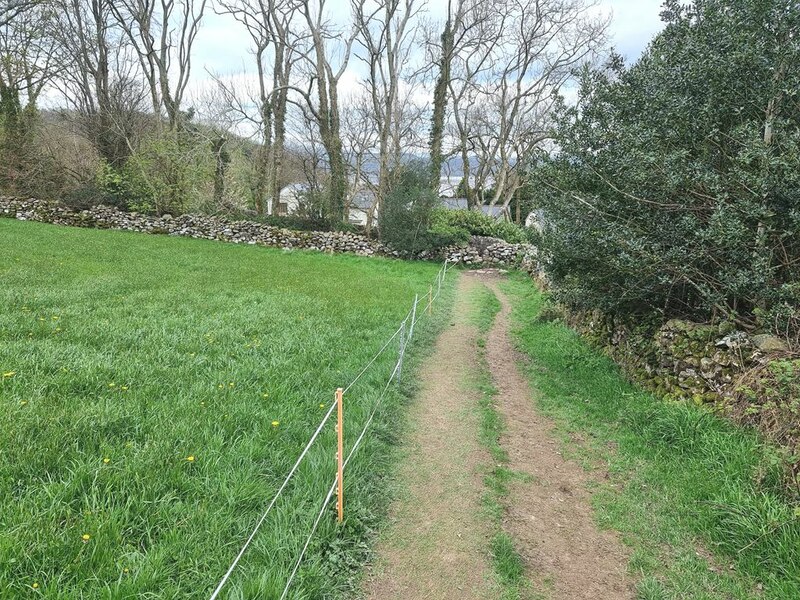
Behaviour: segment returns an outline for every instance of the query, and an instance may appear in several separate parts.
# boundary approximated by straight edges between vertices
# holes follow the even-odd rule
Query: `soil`
[[[460,277],[452,326],[447,328],[438,339],[433,354],[427,361],[420,374],[421,387],[409,415],[411,428],[404,443],[405,453],[398,476],[403,489],[390,511],[390,522],[376,549],[377,560],[367,573],[364,591],[367,599],[449,600],[453,599],[478,600],[499,598],[500,594],[493,580],[489,555],[491,526],[481,514],[481,466],[489,460],[477,437],[479,425],[477,410],[479,395],[470,382],[479,366],[476,350],[477,331],[469,322],[469,290],[478,283],[469,278]]]
[[[495,293],[502,307],[487,338],[486,353],[494,384],[497,389],[496,406],[507,427],[499,442],[508,453],[510,470],[530,476],[512,484],[505,505],[504,530],[511,536],[528,569],[528,575],[538,590],[546,591],[551,600],[635,599],[633,580],[627,575],[628,553],[615,533],[599,530],[594,520],[588,486],[593,478],[580,465],[563,457],[553,432],[554,424],[536,411],[531,390],[518,367],[525,362],[513,345],[509,331],[510,303],[498,284],[500,277],[490,271],[470,275],[483,282]]]
[[[405,454],[397,476],[403,488],[390,510],[390,522],[376,547],[376,562],[369,568],[364,585],[365,597],[375,600],[495,599],[503,596],[492,571],[489,549],[494,526],[480,508],[484,488],[480,477],[492,460],[479,442],[478,391],[475,387],[475,375],[481,367],[477,345],[478,331],[469,323],[469,290],[482,283],[492,289],[503,306],[486,340],[485,354],[497,392],[495,404],[507,427],[499,443],[509,454],[509,469],[528,476],[510,483],[502,527],[511,536],[535,591],[552,600],[614,600],[635,598],[633,581],[627,574],[628,554],[615,534],[597,529],[587,487],[593,477],[577,464],[564,459],[551,422],[536,411],[530,386],[518,369],[523,360],[514,347],[509,334],[510,303],[498,285],[502,278],[497,272],[483,271],[463,275],[460,279],[452,326],[442,333],[420,376],[421,390],[409,413],[411,428],[404,443]]]

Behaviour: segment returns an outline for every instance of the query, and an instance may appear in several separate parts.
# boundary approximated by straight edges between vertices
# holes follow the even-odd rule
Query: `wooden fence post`
[[[410,341],[413,337],[414,330],[416,319],[416,312],[418,301],[418,294],[415,294],[414,304],[413,305],[411,319],[411,323],[409,331],[408,338]]]
[[[337,509],[338,515],[337,519],[339,523],[343,523],[344,507],[344,485],[343,480],[344,458],[343,453],[344,449],[343,438],[343,388],[337,388],[335,396],[337,407],[337,414],[338,418],[337,429],[338,444],[337,459]]]

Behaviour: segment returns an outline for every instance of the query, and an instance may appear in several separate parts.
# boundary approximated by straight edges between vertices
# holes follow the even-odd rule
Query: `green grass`
[[[479,409],[480,421],[479,437],[482,444],[490,454],[492,462],[483,479],[486,491],[483,497],[483,504],[487,514],[492,519],[494,528],[490,551],[495,576],[502,587],[502,600],[519,600],[533,598],[533,593],[530,583],[525,576],[524,562],[514,547],[512,538],[502,530],[501,524],[504,512],[503,499],[509,494],[508,483],[523,476],[508,468],[508,454],[500,444],[500,437],[506,427],[494,404],[497,391],[492,381],[484,350],[487,334],[502,306],[493,291],[484,285],[478,285],[471,291],[471,323],[477,327],[480,334],[477,340],[481,369],[475,376],[474,384],[480,393]]]
[[[333,399],[335,387],[346,385],[405,317],[415,293],[427,290],[438,265],[274,250],[178,238],[68,228],[0,219],[0,597],[95,598],[202,598],[210,595]],[[382,514],[396,421],[410,388],[406,378],[401,389],[391,391],[365,443],[348,469],[346,480],[346,524],[337,527],[332,507],[323,520],[289,598],[336,598],[347,592],[368,549],[368,541]],[[270,515],[231,580],[226,598],[277,598],[335,473],[333,428],[331,422]],[[346,397],[346,434],[351,444],[394,364],[396,354],[388,351]],[[447,311],[438,306],[433,319],[423,318],[415,336],[414,355],[427,346]],[[450,305],[453,279],[444,286],[440,306]]]
[[[536,398],[541,410],[556,421],[562,434],[580,437],[588,442],[569,448],[572,453],[609,471],[610,480],[594,489],[594,501],[600,525],[620,531],[632,552],[630,568],[639,581],[638,597],[645,600],[759,598],[789,600],[800,598],[800,512],[781,497],[779,464],[753,434],[740,429],[697,406],[664,402],[628,383],[609,359],[589,347],[563,324],[535,321],[545,299],[522,275],[505,285],[515,301],[514,319],[519,346],[532,359],[528,374],[540,393]]]

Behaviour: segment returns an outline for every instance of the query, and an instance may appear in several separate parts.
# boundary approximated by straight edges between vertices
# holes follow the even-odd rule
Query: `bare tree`
[[[456,141],[453,151],[460,153],[462,166],[462,182],[469,208],[475,208],[480,202],[477,191],[477,186],[473,185],[472,158],[475,154],[476,137],[473,131],[473,114],[482,110],[479,82],[490,76],[493,63],[493,55],[502,38],[509,16],[508,12],[502,3],[474,2],[464,13],[460,22],[461,26],[458,45],[454,44],[448,67],[449,73],[447,84],[452,104],[452,112],[451,137]]]
[[[31,155],[38,100],[42,92],[56,74],[55,46],[52,36],[53,11],[47,6],[38,4],[19,14],[0,27],[0,126],[2,133],[2,149],[3,175],[5,179],[16,179],[24,173],[26,165],[34,159]]]
[[[154,113],[158,116],[165,111],[171,131],[181,129],[183,117],[181,108],[191,71],[192,48],[202,20],[207,0],[113,0],[109,5],[119,25],[136,52],[149,89]]]
[[[430,154],[431,185],[438,193],[442,167],[445,159],[443,147],[446,130],[447,109],[450,101],[448,95],[452,81],[452,68],[455,57],[469,51],[470,46],[480,45],[480,37],[475,35],[487,31],[481,27],[490,19],[490,9],[488,0],[448,0],[446,19],[437,42],[429,32],[427,42],[430,64],[438,70],[436,81],[433,92],[433,103],[431,120],[429,146]]]
[[[406,71],[417,31],[414,20],[419,11],[420,2],[416,0],[376,0],[368,4],[362,0],[352,0],[353,11],[358,34],[356,39],[360,49],[354,53],[367,67],[366,91],[371,102],[371,111],[377,133],[378,169],[378,183],[376,191],[376,198],[378,205],[389,191],[391,171],[400,164],[402,152],[402,85],[410,82],[412,74]]]
[[[374,152],[377,145],[377,135],[371,101],[367,94],[360,90],[351,97],[344,100],[342,111],[342,120],[343,144],[346,163],[350,166],[351,170],[349,192],[347,198],[347,209],[351,208],[356,197],[377,197],[377,186],[374,180],[372,166],[375,162]],[[367,233],[371,230],[377,208],[377,202],[373,201],[367,211]]]
[[[19,16],[33,8],[42,1],[40,0],[0,0],[0,27],[4,27],[10,23]]]
[[[229,88],[218,79],[230,99],[233,110],[239,113],[243,121],[248,121],[257,127],[260,135],[260,147],[256,157],[253,195],[258,212],[265,212],[265,196],[270,198],[274,209],[280,199],[282,166],[285,152],[286,122],[292,71],[302,55],[298,48],[300,41],[293,19],[299,6],[298,0],[227,0],[220,2],[221,12],[231,15],[244,26],[251,38],[257,74],[258,95],[246,103],[237,98],[237,90]],[[256,105],[256,114],[252,115],[250,105]]]
[[[136,144],[136,138],[144,126],[142,114],[146,93],[139,81],[140,75],[136,58],[128,49],[111,11],[111,0],[57,0],[58,24],[55,35],[60,47],[62,69],[56,84],[61,90],[68,105],[77,116],[80,127],[106,163],[117,168],[122,167]]]
[[[491,184],[494,190],[490,204],[508,206],[516,190],[523,185],[525,160],[550,136],[550,117],[558,92],[572,77],[576,67],[594,58],[605,45],[606,20],[593,12],[595,4],[586,0],[512,0],[504,3],[508,15],[501,42],[495,46],[491,55],[491,67],[482,78],[476,81],[481,99],[474,135],[479,142],[480,160],[483,164],[475,185],[484,190]]]
[[[305,100],[309,111],[317,124],[322,144],[326,150],[329,172],[329,188],[328,217],[340,221],[344,219],[348,185],[347,172],[342,143],[338,85],[348,66],[357,29],[353,28],[351,32],[342,34],[329,21],[325,13],[326,0],[304,0],[302,7],[312,47],[306,56],[311,70],[311,80],[316,89],[316,102],[312,98],[312,90],[303,90],[295,88]]]
[[[52,37],[52,20],[53,12],[49,6],[35,5],[27,11],[17,14],[14,20],[0,26],[0,100],[4,117],[8,118],[25,110],[35,108],[38,98],[45,87],[56,74],[56,49]]]

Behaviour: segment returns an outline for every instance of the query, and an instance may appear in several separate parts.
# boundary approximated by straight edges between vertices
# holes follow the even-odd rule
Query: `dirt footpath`
[[[509,454],[509,469],[530,475],[530,483],[512,482],[507,500],[503,528],[513,539],[517,550],[523,557],[535,587],[554,600],[600,600],[633,599],[635,595],[633,583],[626,573],[628,558],[627,552],[615,534],[598,530],[594,521],[587,484],[592,477],[577,463],[565,460],[559,452],[559,444],[552,435],[553,423],[536,412],[527,380],[519,372],[518,365],[522,359],[511,342],[509,325],[511,307],[507,298],[498,285],[500,278],[490,273],[480,273],[470,276],[485,283],[496,295],[503,306],[487,339],[486,356],[497,391],[496,403],[507,428],[499,443]]]
[[[481,477],[492,461],[479,442],[478,391],[474,385],[481,366],[478,353],[476,328],[470,324],[469,292],[474,286],[488,285],[503,306],[487,338],[485,353],[497,392],[495,404],[507,427],[499,443],[508,451],[510,470],[530,476],[510,484],[503,525],[524,561],[536,597],[557,600],[617,600],[634,598],[633,581],[626,575],[627,552],[614,534],[601,531],[595,526],[587,485],[591,478],[578,464],[563,459],[553,432],[553,424],[536,412],[531,388],[518,369],[520,358],[511,341],[509,330],[510,303],[498,286],[499,276],[491,272],[475,272],[460,276],[453,325],[443,332],[421,373],[421,390],[409,413],[411,429],[404,444],[405,454],[398,476],[403,490],[390,510],[390,522],[376,548],[377,562],[369,569],[364,586],[365,597],[375,600],[494,600],[502,597],[502,590],[492,572],[490,548],[494,525],[480,507],[484,488]]]
[[[479,368],[476,351],[477,330],[469,324],[469,290],[478,283],[471,278],[461,277],[458,286],[453,325],[445,330],[437,341],[434,352],[421,371],[421,389],[408,415],[411,429],[405,444],[406,453],[398,475],[402,488],[401,494],[390,510],[390,522],[376,548],[378,559],[368,574],[364,589],[366,597],[377,600],[492,600],[501,594],[493,581],[489,556],[491,526],[481,514],[482,484],[479,469],[489,458],[478,442],[479,423],[476,409],[480,394],[470,386],[471,375]]]

